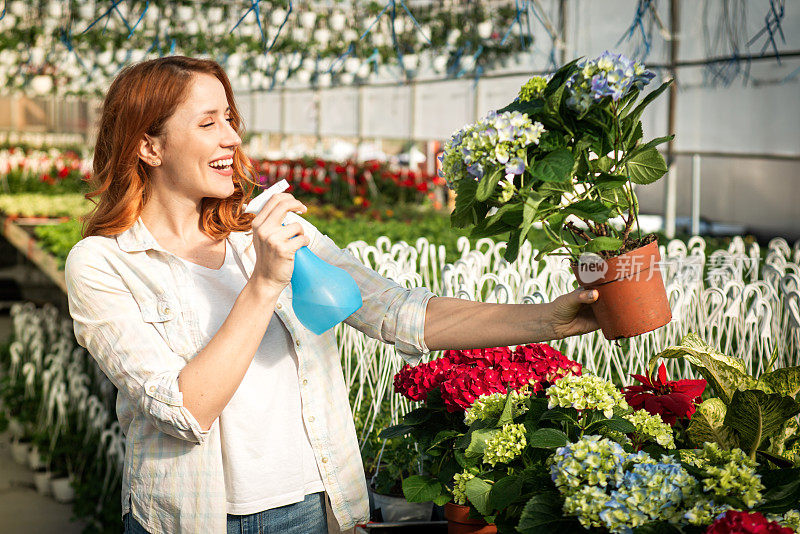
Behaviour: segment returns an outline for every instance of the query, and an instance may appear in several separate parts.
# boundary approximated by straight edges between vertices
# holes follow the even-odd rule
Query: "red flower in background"
[[[657,375],[651,378],[633,373],[632,377],[643,384],[624,387],[623,392],[628,403],[635,409],[644,409],[651,414],[659,414],[666,423],[674,425],[677,419],[691,418],[696,409],[696,405],[706,386],[706,380],[693,380],[687,379],[675,381],[667,381],[665,364],[661,363]]]
[[[750,513],[732,510],[730,510],[708,527],[705,534],[793,534],[793,529],[781,526],[779,523],[768,521],[760,512],[754,512]]]
[[[414,401],[424,401],[431,390],[440,388],[441,397],[448,411],[467,410],[479,396],[494,393],[503,393],[529,385],[533,393],[543,390],[545,386],[568,374],[580,374],[582,369],[580,364],[569,359],[548,345],[540,344],[519,345],[513,352],[507,347],[464,350],[449,350],[440,358],[415,366],[405,365],[394,377],[395,391]]]

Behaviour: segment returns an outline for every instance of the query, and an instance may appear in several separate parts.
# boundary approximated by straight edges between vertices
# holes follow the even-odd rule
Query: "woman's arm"
[[[597,292],[580,289],[558,297],[553,302],[541,304],[498,304],[477,302],[455,298],[441,297],[432,298],[428,303],[425,320],[424,339],[429,350],[484,348],[542,342],[582,334],[596,330],[598,326],[588,304],[597,299]]]

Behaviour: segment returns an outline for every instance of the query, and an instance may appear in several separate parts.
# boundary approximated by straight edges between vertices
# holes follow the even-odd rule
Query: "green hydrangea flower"
[[[477,420],[492,417],[499,417],[502,413],[506,400],[506,393],[494,393],[480,396],[465,413],[464,423],[469,426]],[[528,411],[528,406],[527,402],[528,396],[524,388],[511,392],[513,418]]]
[[[753,508],[763,501],[762,492],[765,488],[761,481],[760,475],[756,474],[756,462],[748,457],[741,449],[735,449],[728,451],[722,450],[717,443],[708,443],[703,444],[703,450],[682,452],[680,457],[689,464],[702,470],[705,476],[701,480],[703,491],[709,494],[710,498],[733,496],[740,499],[749,508]]]
[[[584,374],[580,376],[570,375],[562,378],[546,390],[546,394],[549,398],[548,409],[558,406],[567,408],[571,407],[578,410],[595,409],[602,411],[606,417],[611,418],[614,412],[614,408],[618,407],[627,411],[630,407],[621,392],[612,382],[592,374]]]
[[[466,489],[466,485],[468,481],[475,477],[475,475],[467,470],[463,472],[454,474],[454,486],[453,491],[454,501],[456,504],[465,505],[467,502]]]
[[[645,440],[654,441],[663,447],[670,449],[675,449],[674,436],[672,428],[669,424],[665,423],[659,414],[651,414],[645,410],[637,410],[629,414],[624,415],[624,418],[631,422],[636,428],[636,433]]]
[[[557,449],[555,454],[550,459],[550,472],[555,486],[564,494],[568,495],[587,485],[596,486],[603,488],[610,484],[617,485],[621,480],[623,475],[622,466],[627,455],[621,446],[613,440],[596,436],[585,436],[579,441]]]
[[[684,514],[684,519],[690,524],[698,526],[703,526],[711,524],[718,516],[733,508],[727,504],[717,504],[713,501],[707,498],[697,498],[694,504]]]
[[[577,516],[580,523],[587,530],[594,527],[601,527],[605,526],[604,522],[600,519],[600,515],[605,509],[608,502],[611,498],[603,490],[596,486],[584,486],[579,488],[565,497],[563,508],[564,515],[569,516]],[[624,521],[624,516],[619,520]]]
[[[519,456],[527,444],[525,433],[525,428],[523,424],[507,424],[503,426],[501,431],[486,441],[483,459],[484,462],[494,467],[497,463],[507,463]]]
[[[783,516],[779,516],[775,520],[779,522],[781,526],[786,527],[792,529],[795,533],[800,532],[800,510],[794,509],[786,512]]]
[[[525,102],[538,98],[542,98],[548,81],[543,77],[539,76],[534,76],[527,81],[520,89],[518,97],[518,101]]]

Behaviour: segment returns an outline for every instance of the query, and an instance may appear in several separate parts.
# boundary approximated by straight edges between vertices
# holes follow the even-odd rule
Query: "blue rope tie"
[[[130,31],[127,36],[127,40],[128,39],[133,35],[134,31],[139,24],[142,20],[146,13],[149,6],[149,0],[146,0],[145,6],[141,14],[134,25],[130,30]]]
[[[99,21],[104,18],[110,18],[111,13],[116,10],[119,13],[117,6],[124,0],[115,0],[113,4],[99,17],[94,21],[85,29],[80,33],[82,34],[86,33],[90,29]],[[106,20],[106,27],[108,23],[108,20]],[[125,21],[127,27],[130,27],[127,25],[127,21]],[[105,26],[104,29],[105,32]]]

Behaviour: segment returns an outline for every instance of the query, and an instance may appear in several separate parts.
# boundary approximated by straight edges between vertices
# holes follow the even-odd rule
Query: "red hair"
[[[99,235],[110,236],[122,233],[136,222],[151,193],[151,184],[148,168],[138,156],[139,144],[146,134],[153,137],[163,134],[164,125],[178,107],[188,96],[193,79],[198,74],[208,74],[217,78],[223,85],[230,109],[231,125],[241,138],[244,129],[239,111],[236,106],[230,81],[221,66],[214,61],[180,56],[170,56],[134,64],[123,69],[111,84],[104,100],[94,154],[93,171],[90,181],[94,190],[85,196],[96,205],[84,219],[83,236]],[[207,198],[202,200],[201,229],[216,240],[226,238],[231,231],[245,231],[250,229],[253,215],[243,213],[242,206],[245,199],[249,199],[254,189],[252,164],[238,146],[234,152],[233,172],[234,193],[225,199]]]

